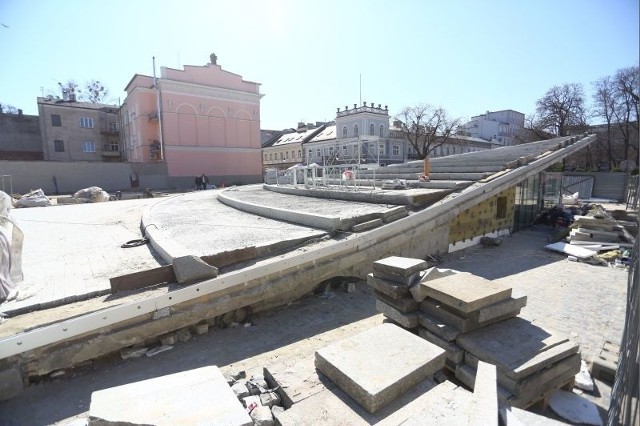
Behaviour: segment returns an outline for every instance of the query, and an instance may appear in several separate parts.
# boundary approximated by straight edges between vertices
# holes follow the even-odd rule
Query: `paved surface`
[[[314,351],[340,339],[370,328],[382,322],[383,317],[375,311],[375,299],[370,289],[360,282],[357,293],[348,294],[338,289],[323,296],[315,296],[254,318],[254,327],[210,331],[153,358],[101,361],[36,386],[30,386],[20,397],[0,404],[3,424],[65,424],[73,419],[87,417],[91,391],[209,365],[217,365],[225,369],[259,370],[274,363],[285,363],[297,367],[307,386],[320,386],[312,361]],[[12,211],[25,232],[24,267],[26,280],[21,287],[24,296],[34,292],[34,297],[2,305],[2,310],[18,303],[26,304],[62,296],[72,298],[95,289],[108,288],[108,277],[161,264],[147,246],[121,250],[120,243],[140,237],[139,221],[143,210],[152,205],[165,206],[168,210],[159,209],[155,213],[184,226],[174,237],[180,244],[194,250],[206,250],[239,232],[238,228],[214,223],[225,213],[212,202],[213,191],[204,191],[173,198],[132,200],[97,204],[16,210]],[[548,228],[541,227],[505,237],[502,245],[495,248],[474,247],[444,256],[440,266],[473,273],[482,277],[503,282],[527,294],[529,298],[521,316],[541,325],[567,334],[581,344],[584,359],[591,359],[605,339],[618,344],[622,333],[627,275],[626,271],[566,261],[565,256],[542,249],[552,231]],[[103,307],[106,300],[98,298],[58,308],[61,314],[49,309],[12,318],[0,326],[0,335],[13,324],[21,324],[22,329],[35,325],[39,314],[49,312],[49,321],[59,320],[60,315],[75,315]],[[608,406],[608,387],[597,381],[598,391],[592,398],[602,407]],[[261,225],[245,235],[256,236],[258,228],[278,239],[280,222],[276,228],[263,227],[266,219],[252,218]],[[301,226],[300,232],[318,232]]]

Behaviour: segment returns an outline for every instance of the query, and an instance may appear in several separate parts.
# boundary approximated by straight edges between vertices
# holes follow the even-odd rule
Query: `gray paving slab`
[[[472,398],[468,406],[468,420],[467,424],[470,426],[497,426],[499,417],[498,408],[496,369],[494,365],[488,364],[480,361],[476,369],[476,374]]]
[[[496,365],[498,369],[512,379],[518,380],[578,351],[578,345],[559,333],[555,333],[533,324],[519,317],[515,317],[460,335],[456,342],[460,346],[466,351],[483,361]]]
[[[385,294],[390,297],[394,299],[399,299],[404,298],[410,295],[409,288],[404,284],[398,284],[390,281],[375,277],[372,272],[367,275],[367,284],[374,289]]]
[[[437,346],[401,328],[391,324],[382,324],[357,335],[337,342],[317,351],[315,361],[316,368],[324,374],[369,412],[374,413],[418,383],[430,377],[444,366],[445,351]]]
[[[253,425],[251,418],[226,382],[222,373],[216,366],[209,366],[92,392],[90,411],[90,424],[149,424],[158,425],[197,424],[219,424],[243,426]]]
[[[459,273],[432,280],[426,282],[426,296],[440,301],[445,304],[465,313],[469,313],[498,302],[507,299],[511,296],[511,287],[482,278],[469,273]]]
[[[382,292],[376,291],[375,293],[376,297],[385,303],[393,307],[402,313],[413,313],[419,311],[419,304],[412,297],[396,298],[395,299],[386,295]]]
[[[392,306],[379,299],[376,299],[376,310],[383,314],[403,327],[409,329],[415,329],[418,325],[418,312],[410,313],[403,313],[398,310]]]
[[[447,360],[450,360],[453,364],[458,364],[463,362],[465,357],[465,353],[463,349],[454,342],[448,341],[433,333],[425,328],[419,328],[419,336],[432,343],[444,349]]]
[[[427,269],[428,265],[426,261],[419,259],[408,258],[404,257],[392,256],[373,262],[373,275],[379,278],[394,282],[398,284],[403,284],[410,286],[418,282],[421,277],[421,272]]]

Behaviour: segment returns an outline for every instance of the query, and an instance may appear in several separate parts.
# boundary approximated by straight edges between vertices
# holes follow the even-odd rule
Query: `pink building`
[[[218,65],[210,63],[204,66],[184,66],[184,70],[161,67],[160,77],[154,82],[154,77],[136,74],[126,87],[127,97],[121,108],[121,129],[124,156],[129,163],[166,162],[170,185],[183,187],[192,186],[196,175],[206,174],[213,185],[262,182],[261,144],[260,137],[260,84],[243,80],[241,76],[224,70]]]

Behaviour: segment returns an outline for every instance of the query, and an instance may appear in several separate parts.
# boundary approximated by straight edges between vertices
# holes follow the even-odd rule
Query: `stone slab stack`
[[[368,285],[374,289],[376,297],[376,309],[397,324],[410,331],[418,332],[418,321],[419,305],[408,289],[420,281],[429,265],[423,260],[393,256],[373,262],[373,273],[368,274],[367,281]]]
[[[464,350],[456,341],[463,334],[518,315],[526,303],[526,296],[513,295],[510,287],[467,273],[454,273],[445,276],[422,280],[416,287],[411,289],[415,299],[420,299],[418,321],[420,326],[419,335],[425,339],[444,348],[447,353],[446,367],[454,373],[464,360]],[[424,278],[428,278],[434,273],[430,271]]]
[[[576,374],[580,371],[581,359],[578,345],[561,335],[548,331],[521,318],[516,317],[461,335],[456,342],[465,351],[464,364],[457,367],[455,377],[472,388],[479,360],[496,365],[497,371],[498,393],[500,401],[518,408],[525,408],[539,400],[546,398],[555,390],[572,382]]]
[[[509,286],[466,273],[436,268],[425,269],[427,265],[419,259],[391,257],[373,263],[373,273],[368,275],[368,283],[376,292],[376,308],[396,323],[445,350],[446,358],[445,367],[471,389],[474,385],[477,366],[480,361],[495,365],[497,370],[498,394],[500,401],[519,408],[524,408],[547,396],[554,390],[571,382],[580,369],[580,357],[578,345],[561,336],[536,326],[518,316],[527,301],[526,296],[513,293]]]

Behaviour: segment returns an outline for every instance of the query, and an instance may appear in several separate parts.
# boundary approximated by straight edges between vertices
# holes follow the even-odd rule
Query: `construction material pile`
[[[565,242],[559,242],[548,245],[544,248],[564,253],[569,255],[569,259],[608,266],[624,268],[629,265],[632,255],[633,244],[635,237],[628,232],[623,225],[609,215],[601,205],[593,205],[585,215],[577,215],[573,217],[573,222],[568,229],[568,235]]]
[[[375,290],[377,310],[392,321],[445,350],[446,359],[445,366],[462,382],[472,388],[478,361],[482,361],[496,365],[498,373],[499,395],[501,401],[520,408],[524,408],[547,396],[554,390],[571,382],[580,369],[580,358],[578,345],[557,334],[541,328],[517,316],[526,304],[526,295],[513,295],[510,287],[466,273],[450,270],[433,268],[427,269],[427,263],[419,259],[390,257],[373,263],[373,272],[368,277],[368,285]]]

